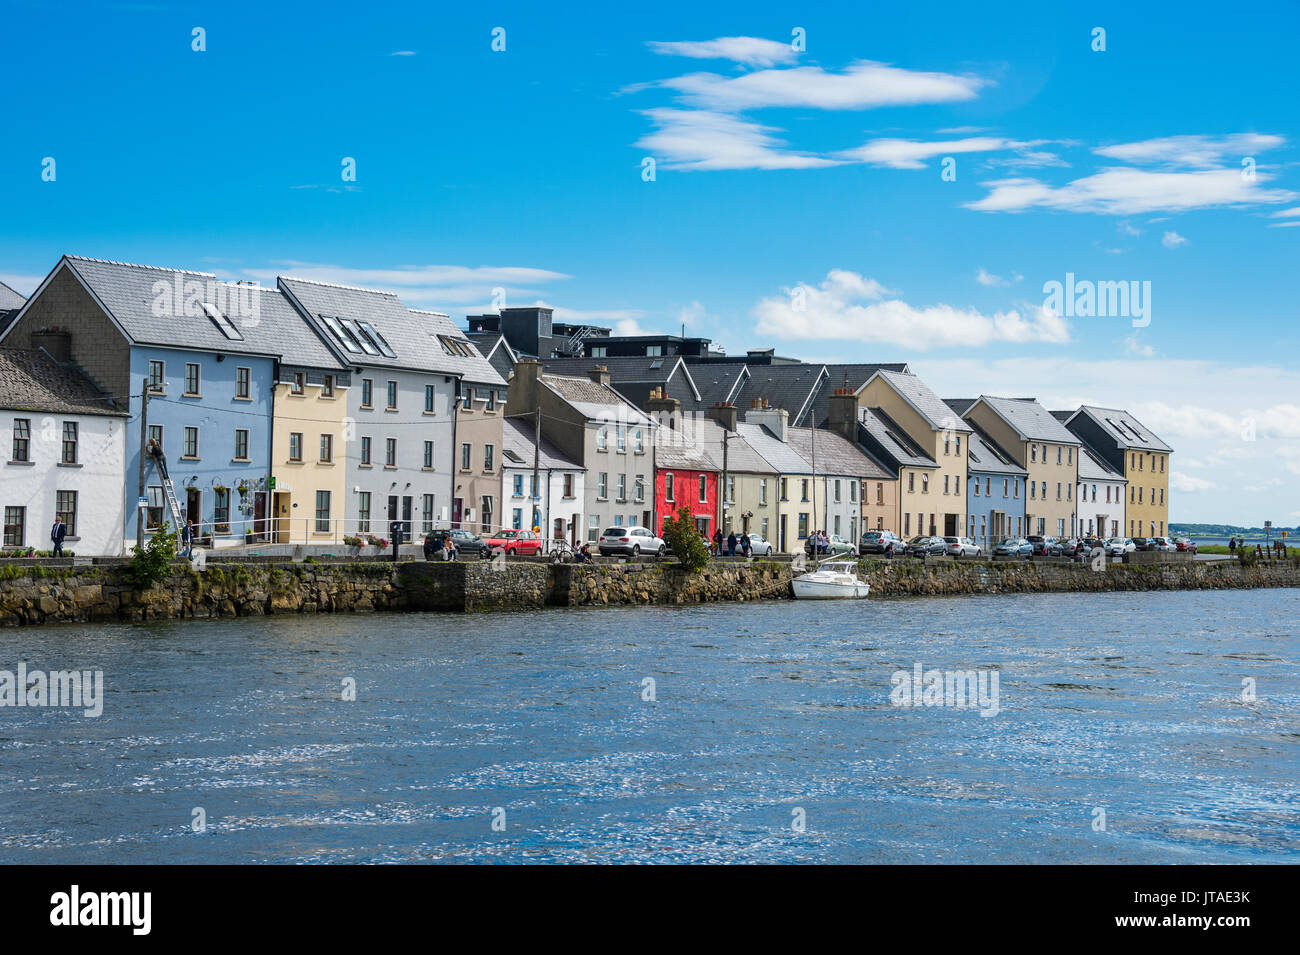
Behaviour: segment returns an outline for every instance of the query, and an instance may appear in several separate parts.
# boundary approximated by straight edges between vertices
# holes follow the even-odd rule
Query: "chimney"
[[[594,367],[589,370],[588,374],[592,382],[606,386],[610,386],[610,373],[607,367],[602,365]]]
[[[538,380],[542,372],[542,362],[532,359],[519,359],[509,377],[509,388],[507,398],[507,406],[521,412],[530,412],[536,409],[540,400]]]
[[[788,413],[786,409],[780,408],[774,408],[766,407],[748,411],[745,417],[746,424],[755,424],[764,426],[775,435],[778,440],[786,443],[787,437]]]
[[[680,400],[664,395],[661,389],[657,387],[651,390],[649,397],[645,403],[644,410],[659,422],[660,426],[665,426],[671,429],[676,429],[680,418]]]
[[[64,363],[71,361],[71,336],[69,332],[54,326],[46,326],[30,334],[30,345],[33,350],[44,348],[57,362]]]
[[[707,417],[718,422],[725,430],[735,432],[738,421],[738,413],[735,405],[731,403],[716,402],[713,406],[707,410]]]
[[[847,387],[836,387],[828,399],[828,428],[840,434],[852,442],[856,443],[857,437],[858,407],[857,398],[852,389]]]

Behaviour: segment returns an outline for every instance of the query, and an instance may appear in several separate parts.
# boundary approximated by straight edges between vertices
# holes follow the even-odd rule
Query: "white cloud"
[[[1300,207],[1295,207],[1290,209],[1278,211],[1271,214],[1271,218],[1291,218],[1300,217]]]
[[[703,322],[710,318],[705,307],[699,300],[693,300],[690,304],[679,308],[676,315],[678,324],[689,329],[697,328]]]
[[[836,161],[786,149],[784,143],[772,135],[775,129],[732,116],[712,111],[657,108],[642,111],[658,128],[638,141],[637,146],[649,150],[665,167],[694,170],[760,169],[804,169],[838,165]]]
[[[1163,235],[1161,242],[1166,248],[1173,249],[1187,244],[1188,240],[1175,231],[1166,231]]]
[[[415,56],[417,52],[408,50],[402,50],[400,51],[395,51],[389,54],[391,56],[403,56],[401,57]]]
[[[898,169],[925,169],[926,161],[941,156],[977,152],[987,152],[1007,149],[1019,145],[1008,140],[990,137],[977,137],[959,140],[926,142],[902,139],[876,139],[856,148],[839,153],[840,156],[874,165]]]
[[[1134,227],[1126,220],[1117,224],[1117,230],[1126,236],[1136,237],[1141,235],[1141,230]]]
[[[45,278],[45,275],[34,275],[19,273],[0,273],[0,282],[3,282],[16,292],[25,296],[30,296]]]
[[[1126,354],[1134,355],[1140,357],[1150,357],[1154,355],[1154,350],[1152,346],[1141,344],[1134,334],[1124,340]]]
[[[663,55],[669,55],[700,59],[725,59],[751,66],[768,67],[795,61],[797,55],[791,44],[754,37],[739,36],[735,37],[722,37],[707,41],[651,41],[647,43],[653,52]]]
[[[991,82],[977,77],[935,72],[912,71],[877,62],[859,60],[840,72],[829,72],[817,66],[761,70],[733,77],[710,73],[695,73],[660,81],[654,85],[674,90],[689,101],[708,109],[732,112],[758,108],[797,107],[831,110],[855,110],[891,106],[962,102],[975,98],[977,91]]]
[[[1242,158],[1283,145],[1286,140],[1281,136],[1245,133],[1221,136],[1185,135],[1160,138],[1096,148],[1096,154],[1128,163],[1147,164],[1160,164],[1208,169],[1220,166],[1226,160],[1237,162]]]
[[[1041,307],[986,315],[972,308],[962,309],[942,304],[918,307],[897,299],[884,299],[889,292],[879,282],[848,270],[832,270],[818,287],[802,283],[785,290],[786,295],[763,298],[755,305],[756,332],[784,339],[835,339],[887,343],[919,350],[941,347],[978,347],[994,342],[1068,342],[1069,327],[1060,317]]]
[[[1237,169],[1218,169],[1189,172],[1155,172],[1131,168],[1111,168],[1057,187],[1032,178],[1001,179],[982,183],[990,191],[984,198],[965,204],[967,208],[992,212],[1019,212],[1034,208],[1118,215],[1127,215],[1158,211],[1176,211],[1219,206],[1238,206],[1292,201],[1300,194],[1282,189],[1265,190],[1257,184],[1271,178],[1262,172],[1256,173],[1256,180],[1244,180]]]
[[[1185,474],[1178,471],[1171,471],[1169,475],[1169,484],[1171,491],[1190,493],[1212,490],[1218,487],[1213,481]]]
[[[1021,281],[1024,277],[1018,273],[1013,272],[1010,279],[1004,278],[998,275],[990,273],[984,268],[980,267],[977,272],[976,277],[976,281],[981,285],[988,287],[1005,287]]]

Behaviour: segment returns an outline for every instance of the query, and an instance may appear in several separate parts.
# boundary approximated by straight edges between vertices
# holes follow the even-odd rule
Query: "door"
[[[782,514],[780,518],[779,533],[779,550],[783,553],[787,552],[787,515]]]
[[[403,495],[401,503],[401,519],[403,523],[403,541],[409,541],[412,539],[412,511],[413,497],[409,495]]]
[[[274,496],[274,511],[276,523],[274,537],[275,543],[289,543],[292,538],[290,511],[291,511],[291,495],[286,492],[276,492]]]
[[[454,497],[452,505],[451,526],[455,528],[460,528],[461,524],[463,504],[463,500],[458,497]]]
[[[944,515],[944,536],[957,536],[958,532],[957,527],[957,515],[949,513]]]
[[[266,492],[255,492],[254,499],[254,532],[258,539],[266,540],[267,498]]]
[[[194,488],[188,488],[186,492],[185,517],[194,522],[196,535],[202,534],[201,525],[202,521],[201,502],[201,491]]]

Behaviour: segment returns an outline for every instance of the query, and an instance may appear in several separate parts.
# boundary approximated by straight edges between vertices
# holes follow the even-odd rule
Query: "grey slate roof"
[[[705,408],[711,407],[718,402],[729,400],[736,390],[740,381],[749,375],[748,367],[742,363],[720,363],[692,363],[692,377],[701,395],[700,407]]]
[[[504,381],[470,342],[471,357],[447,355],[436,336],[440,334],[464,340],[464,334],[445,314],[408,309],[394,293],[281,276],[278,280],[279,287],[296,303],[305,318],[347,366],[402,369],[458,376],[477,383],[504,385]],[[322,319],[321,315],[370,322],[389,343],[396,357],[349,353],[338,344]]]
[[[139,344],[281,358],[295,365],[335,369],[344,367],[276,289],[225,283],[213,274],[122,263],[67,255],[56,268],[67,266],[79,277],[134,343]],[[211,291],[256,296],[258,315],[240,318],[228,307],[227,315],[242,335],[243,341],[229,339],[205,316],[170,315],[176,309],[164,308],[168,314],[155,315],[154,302],[164,296],[157,282],[168,288],[167,299],[173,300],[176,279],[183,283],[199,282],[203,289],[201,300],[207,302]]]
[[[481,332],[477,333],[466,333],[465,337],[469,339],[500,375],[505,379],[511,374],[516,360],[519,356],[514,351],[503,334],[499,332]]]
[[[0,347],[0,407],[7,410],[126,417],[128,412],[114,407],[108,397],[72,366],[59,364],[43,351]]]
[[[0,282],[0,312],[20,309],[27,299],[3,282]]]
[[[814,467],[816,474],[850,476],[876,480],[891,479],[895,476],[858,447],[837,432],[824,429],[801,428],[789,427],[787,431],[787,442]]]
[[[893,460],[894,465],[929,468],[938,468],[937,464],[927,452],[913,441],[901,427],[880,407],[860,408],[859,423]]]
[[[892,386],[930,425],[932,429],[942,431],[966,432],[970,430],[969,425],[958,415],[923,382],[916,375],[897,372],[883,368],[872,377],[880,377]]]
[[[792,447],[776,438],[774,434],[761,425],[741,422],[737,426],[737,432],[745,441],[769,466],[768,470],[783,474],[812,474],[811,464]]]
[[[943,401],[953,412],[960,416],[964,416],[967,410],[978,400],[974,398],[961,398],[957,399],[947,398]]]
[[[714,422],[703,419],[683,418],[682,427],[676,429],[665,427],[658,429],[655,438],[655,467],[697,471],[721,471],[721,427]],[[743,442],[739,440],[733,440],[729,442],[728,457],[729,470],[740,471],[745,469],[733,465],[732,455]]]
[[[804,424],[813,424],[818,427],[823,427],[828,417],[830,396],[835,388],[848,387],[856,393],[877,371],[886,370],[907,374],[909,368],[906,363],[859,363],[841,364],[826,364],[827,376],[823,381],[813,401],[813,411],[808,420],[799,423]]]
[[[1078,459],[1078,472],[1080,482],[1092,481],[1126,482],[1124,476],[1105,461],[1103,457],[1085,444],[1080,447]]]
[[[1074,414],[1085,414],[1090,417],[1114,439],[1119,447],[1168,452],[1173,450],[1129,413],[1120,409],[1111,409],[1084,405]]]
[[[686,383],[687,389],[699,400],[699,391],[686,364],[680,356],[616,356],[612,357],[550,358],[542,359],[543,370],[550,373],[573,376],[585,376],[592,367],[605,366],[610,372],[612,385],[629,399],[648,393],[651,387],[661,387],[671,380],[680,380]]]
[[[968,472],[990,473],[1019,476],[1027,476],[1027,470],[1018,465],[1008,452],[977,425],[972,424],[972,431],[968,438]]]
[[[503,467],[531,469],[533,465],[536,433],[534,425],[524,418],[508,417],[503,420]],[[538,466],[543,469],[564,470],[583,470],[582,465],[570,459],[544,436],[537,448]],[[521,461],[514,461],[509,457],[513,452]]]
[[[543,372],[538,381],[588,419],[609,418],[612,414],[617,419],[631,424],[653,424],[652,420],[613,388],[592,381],[586,377],[574,377],[551,374]]]
[[[989,407],[1026,441],[1046,442],[1079,445],[1081,441],[1072,433],[1050,412],[1035,400],[1027,399],[981,396],[978,400]]]
[[[808,413],[819,390],[825,382],[825,366],[818,364],[776,364],[748,366],[748,374],[743,379],[731,400],[741,412],[751,407],[754,400],[767,403],[772,407],[788,410],[790,423],[807,424]]]

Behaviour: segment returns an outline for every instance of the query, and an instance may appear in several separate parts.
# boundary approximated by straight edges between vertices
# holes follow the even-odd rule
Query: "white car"
[[[774,547],[771,542],[756,534],[750,534],[748,537],[752,556],[771,556],[774,552]]]
[[[950,536],[942,538],[946,545],[946,553],[955,558],[977,558],[982,556],[982,550],[971,538]]]
[[[1121,538],[1116,537],[1109,539],[1105,542],[1105,550],[1108,557],[1122,557],[1126,554],[1136,550],[1136,546],[1131,539]]]
[[[601,556],[620,555],[635,557],[652,554],[663,557],[667,549],[666,542],[644,527],[637,526],[621,527],[606,527],[598,538],[598,548]]]

